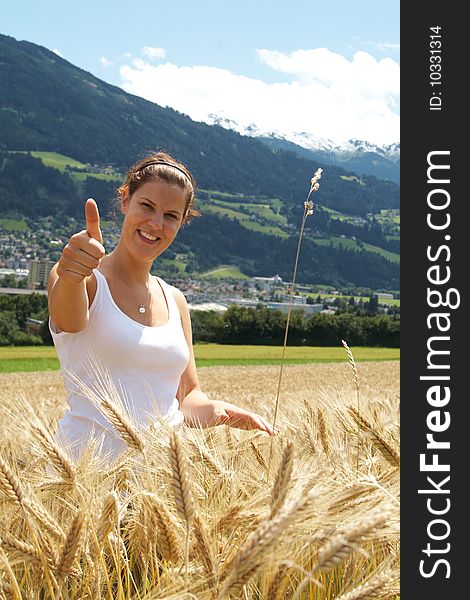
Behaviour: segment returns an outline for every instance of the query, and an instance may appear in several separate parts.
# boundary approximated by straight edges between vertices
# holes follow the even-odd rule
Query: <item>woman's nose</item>
[[[151,219],[150,220],[151,225],[156,229],[161,229],[163,228],[164,220],[163,212],[156,210],[153,214]]]

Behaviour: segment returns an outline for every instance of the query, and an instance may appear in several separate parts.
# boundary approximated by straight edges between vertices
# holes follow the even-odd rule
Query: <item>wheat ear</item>
[[[97,542],[96,540],[92,554],[92,560],[94,560],[105,543],[117,520],[119,509],[119,504],[117,495],[115,491],[111,491],[107,495],[104,500],[97,527],[96,534]]]
[[[317,419],[322,446],[325,453],[328,456],[330,448],[329,447],[328,435],[325,417],[322,409],[318,407],[317,412]]]
[[[397,451],[393,447],[375,428],[372,423],[353,406],[348,406],[350,413],[360,428],[370,433],[374,444],[379,450],[387,461],[394,466],[400,466],[400,457]]]
[[[356,397],[357,411],[361,410],[360,409],[359,382],[356,364],[352,353],[348,345],[345,340],[341,340],[342,344],[345,349],[348,356],[349,362],[352,369],[355,384],[356,392]],[[360,449],[359,430],[358,426],[357,435],[357,442],[356,465],[356,470],[359,471],[359,457]]]
[[[252,441],[251,440],[250,445],[250,446],[256,459],[260,465],[264,470],[268,471],[268,466],[261,452],[256,444]]]
[[[186,582],[188,582],[189,548],[190,538],[190,527],[195,515],[195,510],[186,457],[179,435],[173,430],[170,440],[169,450],[172,475],[171,485],[177,510],[180,517],[186,524],[185,557]]]
[[[130,474],[130,469],[127,467],[122,467],[116,472],[113,485],[114,489],[119,492],[126,490],[128,486],[128,482]]]
[[[176,431],[173,431],[170,440],[169,450],[172,473],[172,489],[178,514],[185,523],[188,529],[193,519],[195,513],[193,497],[188,470],[187,462],[180,438]]]
[[[288,441],[284,448],[282,458],[274,482],[271,495],[271,509],[269,519],[272,519],[282,506],[286,498],[288,491],[293,468],[294,456],[294,447],[292,442]]]
[[[18,581],[15,575],[9,562],[8,558],[1,545],[0,546],[0,567],[3,573],[4,571],[11,582],[9,583],[6,581],[2,581],[2,590],[12,595],[14,600],[22,599],[22,593],[20,589]]]
[[[309,451],[313,454],[316,454],[316,445],[317,447],[316,441],[312,432],[309,425],[305,423],[304,427],[306,436],[309,444],[308,443],[308,447]]]
[[[213,475],[224,475],[225,471],[217,462],[211,455],[208,451],[203,448],[199,448],[200,454],[204,462],[208,467],[210,471]]]
[[[363,584],[358,586],[350,591],[337,597],[336,600],[376,600],[381,593],[390,581],[391,579],[390,575],[386,573],[382,573],[370,579]]]
[[[57,562],[57,556],[54,549],[51,544],[48,535],[44,532],[39,532],[39,542],[43,553],[47,563],[52,572],[56,572]]]
[[[358,390],[359,385],[358,374],[356,365],[352,352],[349,347],[345,340],[341,340],[342,344],[346,351],[352,371],[353,371],[353,375],[356,388]]]
[[[389,512],[385,511],[368,519],[360,524],[335,534],[331,536],[319,550],[317,563],[310,573],[302,581],[297,588],[293,597],[293,600],[299,599],[301,593],[312,578],[315,572],[319,570],[327,572],[334,568],[343,562],[350,554],[356,550],[357,545],[367,539],[370,534],[376,531],[384,525],[389,516]]]
[[[222,580],[226,577],[223,587],[218,597],[219,600],[223,600],[229,594],[234,594],[261,568],[265,552],[275,543],[286,529],[294,522],[298,522],[311,514],[311,508],[318,495],[317,490],[311,490],[299,499],[293,505],[280,511],[272,520],[263,521],[254,532],[239,549],[233,560],[225,565]]]
[[[372,533],[383,527],[389,516],[388,512],[385,511],[377,515],[375,515],[353,527],[334,535],[318,552],[318,567],[324,570],[330,570],[343,561],[349,554],[355,550],[357,544],[363,542]]]
[[[1,581],[0,584],[0,600],[9,600],[9,598],[14,598],[12,599],[16,600],[16,598],[20,597],[19,595],[15,593],[15,590],[11,584],[10,584],[6,581]],[[7,596],[8,593],[8,598]]]
[[[14,557],[27,562],[41,562],[39,554],[35,547],[17,538],[10,534],[3,534],[0,538],[0,546],[9,553],[11,559]]]
[[[84,513],[80,511],[75,516],[67,533],[57,564],[57,576],[59,581],[69,575],[73,568],[73,564],[77,557],[80,547],[85,519]]]
[[[168,509],[163,501],[155,494],[147,492],[144,495],[144,499],[147,504],[147,508],[149,512],[150,522],[152,526],[158,528],[158,535],[159,547],[163,557],[167,561],[173,563],[178,562],[181,556],[181,550],[177,535],[178,525],[176,519]]]
[[[65,540],[65,534],[60,526],[45,508],[35,501],[27,498],[24,498],[24,507],[30,512],[44,529],[51,535],[62,542]]]
[[[143,452],[145,445],[138,431],[132,424],[130,420],[116,405],[106,398],[101,398],[101,404],[102,408],[108,419],[116,429],[120,435],[128,445],[129,447],[137,450]]]
[[[127,534],[129,545],[129,549],[130,555],[135,557],[139,560],[145,561],[146,556],[149,551],[149,541],[148,534],[149,530],[148,515],[143,500],[139,502],[138,497],[133,503],[133,518],[128,520]]]
[[[217,575],[216,563],[214,553],[214,548],[211,542],[210,535],[206,524],[199,515],[196,515],[194,522],[194,532],[196,540],[196,551],[200,558],[203,565],[207,580],[207,584],[211,586],[215,583]]]
[[[268,587],[266,591],[266,599],[273,600],[282,600],[283,596],[282,597],[284,579],[285,579],[288,573],[289,567],[286,563],[281,563],[276,570],[273,577],[271,579]]]
[[[10,501],[20,506],[23,504],[25,497],[22,487],[18,478],[14,473],[6,461],[0,456],[0,486],[4,493]]]
[[[341,512],[350,507],[351,504],[364,501],[368,501],[368,498],[364,498],[364,496],[368,496],[371,492],[370,488],[358,483],[354,483],[347,487],[336,497],[332,500],[328,507],[328,513],[333,514]]]
[[[228,528],[232,528],[236,522],[240,520],[239,514],[243,511],[244,507],[244,503],[236,503],[228,506],[225,512],[212,522],[211,532],[212,531],[214,535]]]
[[[75,475],[72,463],[65,453],[51,437],[43,427],[38,424],[33,424],[32,428],[48,457],[64,481],[64,482],[72,484],[75,480]]]

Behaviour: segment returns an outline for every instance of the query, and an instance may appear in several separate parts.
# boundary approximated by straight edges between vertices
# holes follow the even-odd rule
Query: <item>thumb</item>
[[[98,207],[94,199],[90,198],[85,202],[85,208],[86,230],[89,236],[94,239],[102,243],[102,236],[100,228],[100,218],[99,214]]]

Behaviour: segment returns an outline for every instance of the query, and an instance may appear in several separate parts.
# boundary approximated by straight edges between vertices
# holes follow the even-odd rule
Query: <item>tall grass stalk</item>
[[[298,241],[294,266],[292,282],[289,298],[289,303],[285,329],[284,336],[283,347],[280,364],[280,369],[277,387],[273,421],[273,430],[275,431],[279,402],[279,398],[284,365],[286,348],[295,289],[295,284],[301,245],[304,230],[307,217],[313,214],[314,206],[313,201],[309,199],[313,193],[319,189],[319,184],[318,182],[321,178],[321,174],[323,170],[319,167],[311,179],[310,188],[307,197],[304,203],[304,209]],[[269,477],[273,448],[273,444],[274,438],[271,439],[268,467],[268,475]]]
[[[357,413],[360,414],[360,406],[359,383],[357,369],[353,354],[345,340],[342,340],[342,344],[346,351],[353,374],[355,384],[356,394]],[[360,427],[358,422],[357,425],[357,447],[356,466],[356,470],[359,471],[359,464],[360,442]]]

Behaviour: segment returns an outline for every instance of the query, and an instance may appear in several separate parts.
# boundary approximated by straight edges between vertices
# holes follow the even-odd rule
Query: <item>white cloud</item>
[[[304,132],[339,143],[354,138],[380,143],[391,143],[399,140],[399,65],[389,57],[378,61],[366,52],[356,52],[351,60],[324,48],[309,50],[298,50],[289,54],[265,49],[257,50],[258,60],[289,79],[281,83],[270,83],[236,74],[224,69],[204,66],[180,67],[170,63],[152,65],[139,58],[120,68],[123,89],[164,106],[170,106],[196,120],[205,121],[211,112],[231,119],[244,126],[254,123],[260,128],[277,130],[285,133]]]
[[[391,43],[383,42],[385,43],[380,43],[376,44],[376,47],[381,50],[393,50],[399,52],[400,52],[400,44],[398,43]]]
[[[113,66],[114,63],[105,57],[103,56],[102,55],[99,59],[100,62],[102,67],[105,68],[109,68],[107,67]]]
[[[64,58],[64,57],[63,53],[59,50],[55,48],[51,50],[53,51],[52,52],[59,56],[59,57]]]
[[[159,59],[163,59],[166,57],[166,53],[165,49],[157,47],[154,47],[144,46],[141,51],[143,55],[150,59],[151,60]]]

